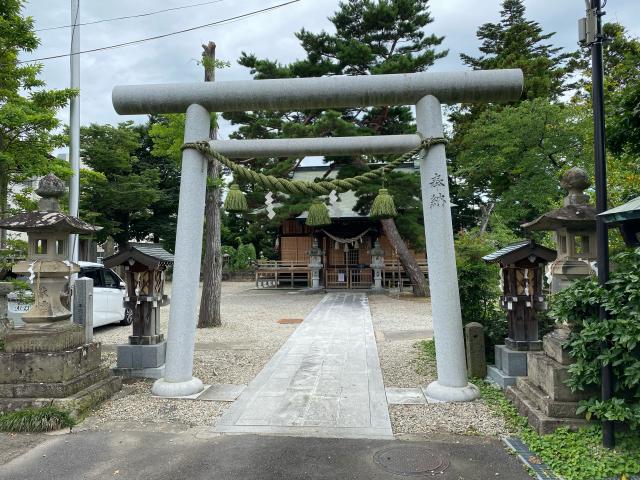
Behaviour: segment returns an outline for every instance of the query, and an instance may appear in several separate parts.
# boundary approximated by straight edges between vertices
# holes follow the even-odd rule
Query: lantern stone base
[[[77,419],[87,410],[110,396],[121,388],[121,379],[112,375],[108,368],[101,366],[101,352],[99,343],[90,343],[59,351],[39,352],[0,352],[0,364],[4,366],[0,371],[0,411],[10,411],[28,407],[37,407],[53,405],[66,410]]]
[[[505,389],[506,387],[515,385],[517,377],[523,376],[527,375],[527,351],[519,351],[511,349],[505,345],[495,345],[495,360],[496,364],[492,365],[487,368],[487,380],[497,384],[501,389]]]
[[[530,425],[541,434],[551,433],[559,427],[564,426],[574,429],[587,425],[587,421],[575,413],[580,401],[598,393],[594,390],[572,392],[565,382],[570,378],[569,367],[571,362],[566,350],[561,345],[563,333],[557,331],[543,337],[544,352],[530,352],[527,358],[528,376],[517,378],[515,386],[511,386],[506,389],[506,396],[514,403],[520,414],[527,417]]]
[[[127,377],[152,378],[157,379],[163,377],[166,352],[166,341],[160,343],[151,345],[119,345],[117,348],[117,367],[113,370],[115,374]]]
[[[67,321],[52,323],[29,324],[11,328],[5,338],[5,352],[13,353],[24,352],[46,352],[59,351],[76,347],[83,344],[85,340],[85,333],[82,327]]]

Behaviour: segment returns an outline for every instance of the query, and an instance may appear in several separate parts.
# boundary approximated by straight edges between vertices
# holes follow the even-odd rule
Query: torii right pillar
[[[421,152],[420,165],[421,186],[429,277],[429,285],[431,294],[434,337],[436,345],[437,380],[427,386],[425,392],[429,400],[441,402],[455,402],[470,401],[480,396],[479,390],[468,381],[457,274],[445,148],[444,144],[436,144]],[[435,96],[427,95],[416,104],[416,119],[418,132],[425,138],[439,138],[444,136],[440,101]]]

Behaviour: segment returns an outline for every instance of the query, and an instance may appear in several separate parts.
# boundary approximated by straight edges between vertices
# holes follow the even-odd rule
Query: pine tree
[[[425,33],[425,28],[434,21],[429,12],[429,0],[350,0],[339,3],[339,9],[330,19],[335,28],[335,33],[321,32],[316,34],[303,29],[296,35],[306,53],[306,58],[285,65],[244,52],[238,62],[249,69],[257,80],[269,78],[312,77],[328,75],[367,75],[416,72],[424,71],[438,59],[446,56],[447,50],[437,51],[444,38]],[[415,132],[411,110],[403,105],[358,109],[286,112],[257,112],[225,115],[238,126],[236,138],[310,137],[395,134]],[[414,208],[401,212],[397,224],[401,234],[418,250],[424,245],[424,234],[421,228],[415,228],[416,212]],[[350,175],[369,169],[368,162],[382,159],[357,156],[324,158],[331,170],[344,166],[350,167],[340,169],[340,176]],[[299,163],[297,159],[258,159],[253,166],[275,175],[284,175],[294,170]],[[288,198],[273,224],[281,221],[283,217],[297,214],[309,207],[309,199]],[[423,276],[414,272],[412,279],[415,294],[424,295],[427,289]],[[392,220],[384,220],[383,225],[388,237],[400,238],[392,233],[397,223]],[[401,259],[408,274],[412,275],[414,259],[408,255]],[[369,190],[363,189],[360,193],[363,198],[360,205],[363,210],[368,210]],[[249,199],[256,205],[262,202],[263,192],[255,192]]]

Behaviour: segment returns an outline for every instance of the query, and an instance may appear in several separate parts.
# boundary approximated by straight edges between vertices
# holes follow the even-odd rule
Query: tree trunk
[[[7,215],[8,205],[8,192],[9,176],[7,170],[6,165],[0,163],[0,218],[4,219]],[[4,229],[0,229],[0,248],[3,249],[7,248],[7,231]]]
[[[220,306],[221,296],[222,266],[221,241],[221,219],[220,215],[221,195],[221,189],[211,182],[216,180],[221,172],[220,164],[216,161],[211,161],[208,166],[208,175],[210,184],[207,188],[205,212],[205,252],[203,270],[203,284],[198,323],[198,328],[218,327],[222,325]],[[211,42],[203,46],[203,65],[205,69],[205,81],[215,81],[215,43]],[[217,136],[217,132],[215,127],[211,129],[210,136],[214,140]]]
[[[424,297],[428,296],[428,287],[427,282],[414,256],[409,250],[404,241],[401,237],[397,229],[394,219],[390,218],[381,220],[384,232],[391,244],[398,254],[399,260],[405,272],[408,276],[413,286],[413,292],[415,296]]]

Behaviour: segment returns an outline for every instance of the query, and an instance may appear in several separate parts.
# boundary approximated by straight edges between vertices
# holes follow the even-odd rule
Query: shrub
[[[495,345],[502,343],[507,334],[507,322],[506,315],[499,306],[499,299],[501,292],[499,286],[499,266],[492,264],[488,264],[482,260],[483,256],[496,250],[496,246],[488,237],[471,233],[462,233],[456,240],[456,258],[462,317],[463,325],[472,322],[479,322],[485,327],[485,343],[487,355],[489,360],[493,359]]]
[[[602,420],[625,421],[634,429],[640,427],[640,249],[620,253],[612,259],[617,268],[604,289],[599,286],[595,278],[583,279],[553,296],[551,315],[560,322],[566,322],[573,327],[567,346],[575,362],[570,368],[571,376],[567,384],[574,390],[581,390],[591,386],[600,386],[600,368],[611,364],[615,380],[613,398],[604,402],[594,398],[582,402],[579,410],[589,418],[593,416]],[[608,314],[608,319],[599,321],[599,305],[604,307]],[[608,348],[600,350],[604,341]]]
[[[0,431],[7,432],[39,432],[50,431],[74,426],[75,423],[68,413],[52,406],[48,406],[40,408],[27,408],[17,411],[0,414]]]

